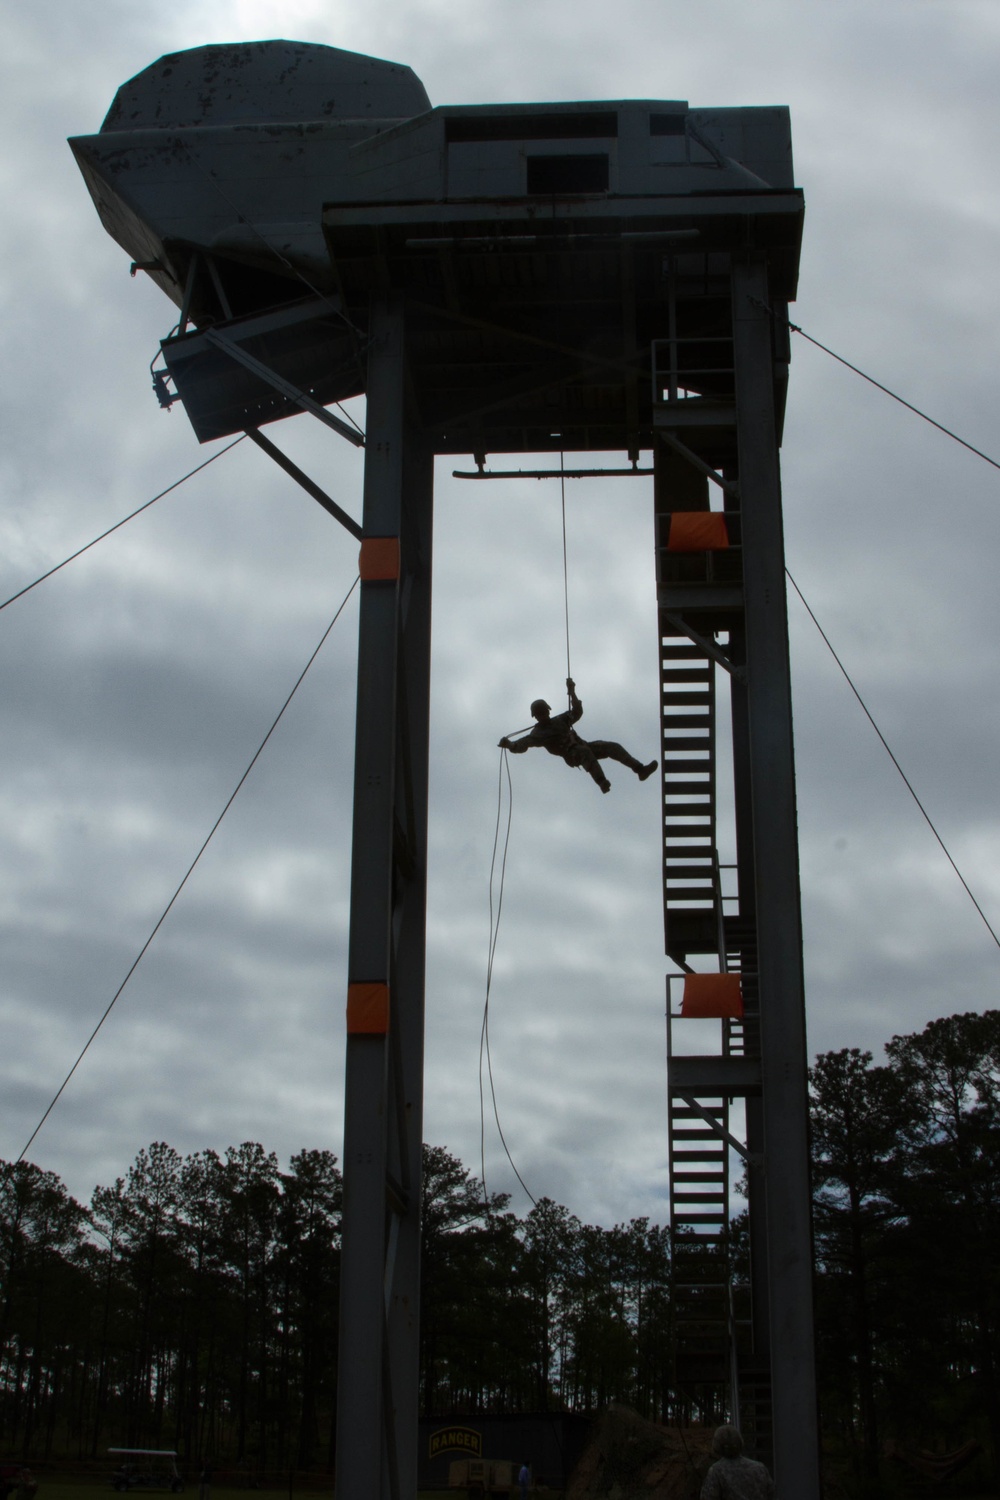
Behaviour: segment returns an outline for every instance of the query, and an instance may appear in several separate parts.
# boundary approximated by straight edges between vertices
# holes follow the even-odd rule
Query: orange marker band
[[[729,549],[730,542],[725,516],[722,512],[695,511],[691,512],[675,512],[671,515],[667,546],[668,552],[691,552]]]
[[[347,1035],[386,1035],[389,1027],[389,989],[386,983],[350,983],[348,987],[347,1008]]]
[[[393,581],[398,579],[400,571],[400,549],[398,537],[367,537],[362,540],[359,561],[359,571],[362,582],[379,581]]]
[[[685,1018],[720,1018],[742,1019],[744,1012],[740,976],[736,974],[711,974],[689,974],[684,979],[681,1016]]]

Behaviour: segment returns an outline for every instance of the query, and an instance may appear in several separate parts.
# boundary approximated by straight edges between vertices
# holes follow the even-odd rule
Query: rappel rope
[[[526,1185],[510,1153],[499,1117],[489,1040],[489,1008],[494,960],[503,900],[504,881],[512,818],[512,783],[507,752],[501,749],[498,779],[498,800],[489,885],[490,928],[485,997],[480,1041],[479,1068],[481,1175],[486,1216],[490,1219],[491,1211],[485,1173],[485,1099],[483,1077],[483,1063],[485,1058],[494,1117],[504,1151],[519,1184],[533,1205],[537,1207],[537,1201]],[[494,910],[494,884],[496,876],[503,797],[503,776],[505,771],[507,782],[507,814],[502,856],[500,860],[499,883],[496,905]]]
[[[504,1152],[518,1182],[531,1203],[537,1207],[537,1201],[525,1183],[510,1153],[499,1116],[489,1039],[489,1010],[494,962],[503,898],[504,881],[512,818],[512,782],[507,751],[502,748],[500,757],[497,810],[489,883],[489,909],[490,923],[485,996],[480,1041],[479,1068],[481,1181],[487,1219],[491,1212],[485,1172],[485,1093],[483,1071],[484,1059],[495,1121]],[[564,612],[567,680],[572,679],[570,640],[567,537],[564,453],[560,452],[562,550],[564,583]],[[505,772],[507,785],[507,814],[503,850],[500,859],[499,884],[496,904],[494,908],[494,886],[496,878],[503,804],[503,779]],[[532,725],[513,733],[520,734],[529,731]]]
[[[489,885],[489,907],[490,923],[485,996],[480,1041],[479,1066],[481,1179],[487,1218],[490,1213],[489,1195],[485,1176],[485,1096],[483,1066],[485,1060],[494,1118],[504,1152],[518,1182],[533,1205],[538,1203],[522,1178],[508,1148],[499,1116],[489,1039],[489,1009],[494,961],[503,899],[503,890],[512,815],[512,783],[507,752],[501,748],[499,772],[497,810]],[[570,639],[566,510],[564,453],[560,452],[561,516],[564,594],[564,616],[566,651],[566,674],[568,681],[572,677]],[[503,802],[503,776],[506,771],[508,805],[503,850],[500,860],[499,885],[495,909],[494,896]],[[517,730],[515,734],[523,733],[534,726],[526,726],[525,730]]]
[[[568,574],[568,554],[566,512],[565,476],[564,455],[561,451],[560,456],[562,552],[563,562],[564,602],[564,622],[566,657],[566,680],[572,679],[570,638]],[[533,723],[510,732],[509,738],[513,738],[529,732],[535,727]],[[572,701],[567,688],[567,701],[571,707]]]
[[[565,475],[564,455],[561,451],[560,459],[562,542],[564,577],[564,606],[566,649],[566,674],[567,680],[572,678],[570,651],[569,599],[568,592],[568,566],[566,512]]]

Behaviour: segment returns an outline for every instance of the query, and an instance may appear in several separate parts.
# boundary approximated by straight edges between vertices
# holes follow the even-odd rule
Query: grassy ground
[[[96,1482],[88,1478],[76,1480],[66,1475],[50,1479],[43,1474],[39,1479],[37,1500],[112,1500],[114,1493],[109,1484]],[[237,1500],[237,1497],[253,1495],[254,1500],[288,1500],[288,1489],[250,1491],[217,1485],[212,1490],[213,1500]],[[420,1492],[416,1500],[461,1500],[461,1492],[442,1490]],[[169,1500],[169,1491],[132,1491],[134,1497],[148,1496],[152,1500]],[[302,1497],[329,1495],[330,1491],[319,1488],[293,1491],[293,1500],[296,1494]],[[188,1485],[185,1491],[185,1500],[197,1500],[198,1485]],[[995,1495],[969,1496],[965,1500],[996,1500]],[[545,1500],[560,1500],[560,1492],[545,1492]]]

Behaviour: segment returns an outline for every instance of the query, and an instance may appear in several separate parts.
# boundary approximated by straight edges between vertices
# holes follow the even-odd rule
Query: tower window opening
[[[527,161],[527,194],[578,193],[595,193],[608,191],[610,176],[608,154],[589,155],[531,155]]]

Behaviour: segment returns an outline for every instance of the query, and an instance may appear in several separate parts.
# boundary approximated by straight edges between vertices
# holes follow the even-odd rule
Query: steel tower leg
[[[745,1100],[750,1258],[750,1294],[752,1346],[745,1364],[747,1384],[757,1398],[746,1405],[754,1410],[757,1457],[773,1460],[772,1443],[773,1414],[771,1406],[770,1369],[770,1326],[767,1243],[765,1147],[763,1101],[758,1095]],[[731,702],[739,905],[739,916],[753,932],[753,952],[745,966],[757,973],[757,934],[748,699],[746,681],[731,681]],[[746,665],[746,628],[730,633],[730,651],[741,664]]]
[[[433,457],[408,430],[405,393],[405,323],[401,298],[380,296],[372,305],[362,551],[348,1003],[336,1472],[337,1500],[411,1500],[416,1495],[420,1213]]]
[[[743,537],[748,679],[748,712],[761,1020],[763,1128],[766,1159],[766,1224],[776,1489],[799,1500],[819,1500],[819,1485],[812,1298],[812,1254],[808,1140],[807,1065],[792,724],[781,502],[774,400],[774,360],[766,268],[762,262],[749,262],[733,268],[733,303],[739,466]]]

